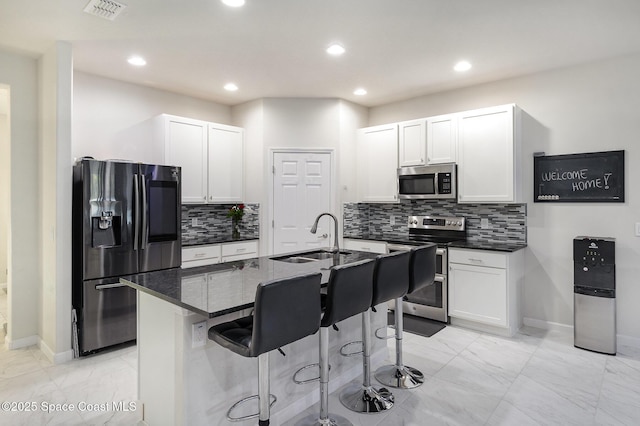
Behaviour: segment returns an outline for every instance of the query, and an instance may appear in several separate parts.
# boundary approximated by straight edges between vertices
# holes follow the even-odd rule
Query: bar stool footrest
[[[235,422],[243,421],[249,419],[258,418],[260,414],[259,413],[251,414],[245,416],[237,417],[232,417],[231,412],[236,408],[242,404],[254,399],[259,399],[259,395],[251,395],[240,400],[235,403],[231,406],[227,412],[226,416],[228,421]],[[276,396],[270,393],[270,409],[274,405],[277,400]]]
[[[375,334],[376,338],[383,340],[386,340],[391,339],[395,337],[394,335],[387,335],[389,334],[381,335],[380,332],[381,330],[385,329],[390,329],[395,330],[395,326],[393,325],[389,325],[387,326],[381,327],[375,330]]]
[[[359,355],[363,353],[363,349],[358,350],[360,351],[354,352],[346,352],[346,350],[349,346],[356,345],[361,345],[362,347],[363,342],[361,341],[355,341],[347,343],[340,348],[340,353],[342,356],[349,357]]]
[[[314,364],[309,364],[302,367],[297,370],[294,374],[292,379],[294,383],[299,385],[317,381],[320,379],[319,373],[318,372],[318,376],[313,378],[302,380],[297,379],[298,374],[305,370],[316,367],[318,368],[320,367],[319,363],[312,363]],[[328,365],[329,371],[331,371],[331,366],[330,364]]]

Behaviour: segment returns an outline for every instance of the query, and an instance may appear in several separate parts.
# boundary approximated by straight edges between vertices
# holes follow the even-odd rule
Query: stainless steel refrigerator
[[[136,340],[136,291],[119,283],[120,276],[164,269],[181,267],[181,171],[179,167],[153,165],[115,161],[101,161],[85,158],[75,163],[73,171],[73,251],[72,265],[73,343],[76,356],[87,355],[104,348]]]

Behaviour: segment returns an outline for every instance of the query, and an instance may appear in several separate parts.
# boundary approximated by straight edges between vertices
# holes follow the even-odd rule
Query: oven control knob
[[[446,223],[446,225],[451,225],[451,221],[447,220]]]
[[[459,226],[461,226],[462,222],[461,224],[461,221],[458,221],[456,224]]]

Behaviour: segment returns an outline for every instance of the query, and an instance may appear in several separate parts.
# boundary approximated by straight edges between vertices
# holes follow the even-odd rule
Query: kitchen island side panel
[[[151,295],[138,290],[138,398],[144,406],[144,421],[153,425],[229,425],[225,417],[228,409],[234,402],[257,392],[258,378],[257,359],[239,356],[208,340],[200,347],[192,348],[192,324],[207,320],[207,329],[217,323],[240,317],[244,313],[238,312],[211,319],[184,309]],[[280,424],[297,415],[319,401],[318,383],[295,385],[291,377],[298,368],[318,360],[318,333],[282,348],[286,357],[275,351],[270,354],[271,392],[279,399],[272,409],[272,424]],[[339,349],[343,344],[361,339],[361,320],[359,314],[338,324],[340,332],[330,331],[330,359],[331,369],[330,393],[352,380],[362,381],[362,361],[360,357],[344,357],[339,354]],[[372,337],[372,370],[385,363],[388,353],[386,342]],[[386,311],[381,305],[377,312],[372,313],[372,331],[386,324]]]

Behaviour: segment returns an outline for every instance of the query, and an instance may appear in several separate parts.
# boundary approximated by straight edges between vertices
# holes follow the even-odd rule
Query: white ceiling
[[[171,91],[231,105],[263,97],[336,97],[371,106],[454,88],[562,67],[640,51],[640,0],[248,0],[244,8],[232,9],[215,0],[121,0],[127,7],[113,22],[82,12],[89,0],[0,0],[0,48],[29,54],[36,57],[50,47],[56,39],[72,42],[75,69],[85,72]],[[348,50],[342,57],[329,57],[324,48],[337,40]],[[466,74],[456,74],[451,67],[460,59],[468,59],[474,66]],[[125,60],[132,54],[139,54],[147,58],[147,67],[133,68]],[[232,80],[241,88],[236,92],[227,92],[221,87]],[[365,87],[369,93],[362,98],[351,94],[356,87]]]

